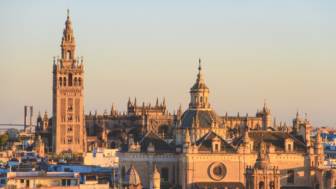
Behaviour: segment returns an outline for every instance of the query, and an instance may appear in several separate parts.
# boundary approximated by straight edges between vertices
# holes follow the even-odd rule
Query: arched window
[[[73,80],[72,74],[70,73],[69,72],[68,79],[68,86],[72,86]]]
[[[291,144],[288,144],[288,151],[291,151]]]
[[[63,80],[63,85],[66,86],[66,77],[64,77]]]
[[[269,186],[270,189],[274,189],[275,187],[274,181],[270,181]]]
[[[74,80],[74,86],[77,86],[78,82],[77,84],[77,77],[75,77]]]
[[[66,54],[66,59],[68,59],[68,60],[72,58],[71,51],[69,49]]]
[[[259,183],[259,189],[264,189],[264,182],[262,181],[260,182]]]
[[[161,170],[161,178],[163,182],[168,182],[169,180],[169,169],[167,167],[163,167]]]
[[[295,175],[294,170],[288,170],[287,173],[287,183],[290,184],[294,184],[294,177]]]
[[[78,86],[81,86],[82,85],[82,81],[80,77],[78,80]]]
[[[62,79],[63,78],[59,77],[59,86],[62,86]]]

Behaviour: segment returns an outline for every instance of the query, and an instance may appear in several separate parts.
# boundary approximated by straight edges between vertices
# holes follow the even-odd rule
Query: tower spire
[[[202,71],[201,60],[199,57],[198,65],[199,63],[198,67],[198,71],[197,80],[196,82],[199,86],[205,83],[204,82]]]
[[[201,58],[199,58],[199,66],[198,69],[200,73],[202,69],[201,64]]]
[[[61,45],[62,55],[62,64],[65,65],[71,65],[75,63],[76,62],[75,57],[75,53],[76,45],[74,36],[73,32],[72,23],[70,17],[70,12],[68,8],[67,11],[67,16],[63,33],[62,41],[60,47]]]

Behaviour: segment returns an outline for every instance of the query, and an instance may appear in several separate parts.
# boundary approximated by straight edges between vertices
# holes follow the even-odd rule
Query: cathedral
[[[127,188],[130,184],[127,179],[127,170],[134,169],[141,173],[140,178],[142,188],[151,188],[154,182],[152,176],[158,168],[160,175],[160,187],[165,188],[176,188],[189,189],[193,188],[210,189],[214,188],[235,189],[267,189],[312,188],[316,189],[323,188],[332,188],[336,186],[335,170],[327,168],[324,163],[324,151],[320,134],[317,133],[316,138],[312,138],[312,126],[307,119],[302,119],[298,113],[294,119],[292,127],[272,123],[270,108],[265,103],[261,110],[256,112],[256,117],[242,116],[219,116],[212,108],[209,101],[209,89],[205,82],[200,61],[195,83],[190,90],[190,101],[188,109],[184,111],[173,127],[173,141],[163,138],[155,132],[149,131],[139,140],[130,137],[127,144],[122,147],[119,153],[120,163],[120,186]]]
[[[177,188],[188,189],[195,188],[210,189],[214,188],[233,189],[280,189],[301,188],[313,189],[332,188],[336,187],[336,171],[325,166],[324,151],[320,134],[313,135],[313,128],[308,119],[296,115],[291,126],[276,123],[272,121],[271,109],[266,103],[256,112],[255,116],[243,115],[218,115],[212,107],[209,96],[210,90],[205,81],[201,61],[199,59],[196,80],[190,89],[190,99],[188,108],[184,111],[180,106],[175,113],[170,113],[167,109],[166,99],[156,99],[155,103],[137,102],[136,98],[128,100],[126,104],[127,112],[120,112],[112,105],[111,110],[102,114],[94,113],[84,114],[84,68],[83,59],[76,57],[76,44],[71,20],[68,12],[61,44],[61,57],[54,60],[53,66],[52,109],[51,118],[47,113],[37,118],[36,139],[36,149],[40,154],[49,153],[61,154],[65,152],[70,153],[84,154],[99,148],[117,148],[119,160],[119,188]]]

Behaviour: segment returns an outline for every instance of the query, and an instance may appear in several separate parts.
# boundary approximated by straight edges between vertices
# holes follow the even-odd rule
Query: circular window
[[[212,178],[214,180],[218,181],[223,179],[225,177],[226,173],[226,168],[224,164],[219,162],[215,162],[211,164],[208,169],[208,173],[211,179]]]

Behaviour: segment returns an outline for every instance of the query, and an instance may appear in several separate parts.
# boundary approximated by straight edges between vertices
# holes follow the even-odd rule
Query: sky
[[[146,101],[154,104],[157,97],[166,99],[169,111],[173,112],[181,104],[183,109],[187,109],[189,101],[189,90],[196,78],[198,58],[202,58],[202,65],[206,83],[210,89],[210,102],[215,111],[220,115],[228,114],[253,115],[262,107],[265,99],[277,121],[283,121],[290,124],[297,111],[304,115],[316,126],[336,126],[336,22],[336,1],[292,0],[275,1],[271,0],[255,1],[244,0],[210,1],[191,0],[187,1],[83,1],[68,0],[52,1],[12,1],[0,1],[0,123],[23,123],[23,105],[34,105],[34,114],[47,111],[51,117],[52,95],[52,72],[53,56],[60,56],[60,45],[67,9],[70,9],[77,46],[77,56],[84,56],[85,74],[85,113],[97,110],[99,114],[110,110],[112,103],[121,111],[125,111],[128,98],[137,97],[138,102]]]

